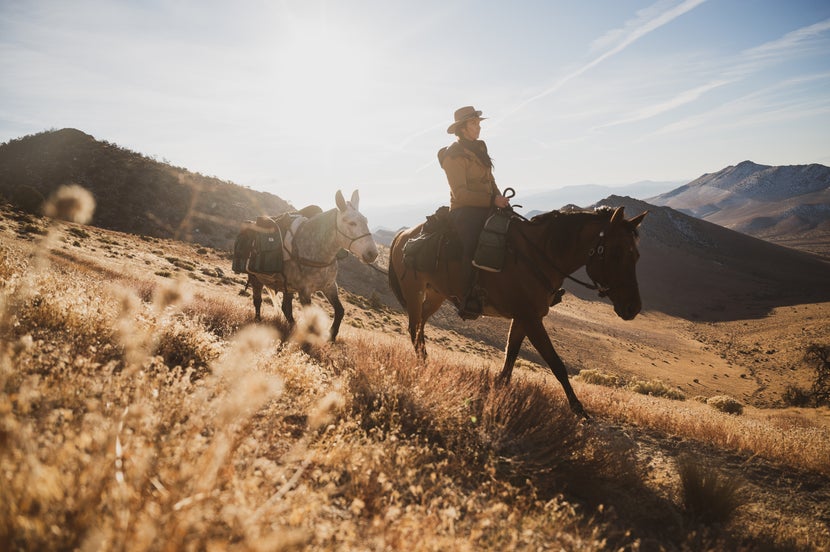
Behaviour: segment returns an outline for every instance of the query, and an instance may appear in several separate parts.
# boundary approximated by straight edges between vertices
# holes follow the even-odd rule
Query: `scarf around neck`
[[[459,137],[459,143],[466,149],[474,153],[484,166],[491,170],[493,169],[493,162],[491,157],[489,156],[485,142],[481,140],[475,140],[473,141],[464,139]]]

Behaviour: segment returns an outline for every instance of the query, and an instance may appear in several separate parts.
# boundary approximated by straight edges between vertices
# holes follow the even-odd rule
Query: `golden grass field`
[[[772,370],[759,398],[757,375],[731,356],[754,345],[765,325],[805,322],[805,311],[827,326],[828,305],[790,307],[775,320],[699,325],[649,312],[629,327],[608,317],[609,308],[568,296],[559,310],[574,323],[552,335],[567,364],[584,370],[573,386],[594,420],[588,424],[573,417],[556,380],[526,353],[508,389],[494,386],[501,348],[485,338],[473,339],[441,322],[429,328],[429,363],[419,365],[406,336],[404,314],[372,298],[343,291],[347,317],[336,345],[323,340],[327,305],[305,311],[292,333],[269,304],[262,325],[252,325],[253,307],[225,252],[186,243],[135,236],[4,211],[0,233],[0,550],[827,550],[830,546],[830,425],[827,409],[764,408],[788,377]],[[712,398],[716,391],[744,406],[740,415],[721,412]],[[797,357],[796,344],[782,343],[775,353]],[[687,400],[663,398],[675,389]],[[583,348],[579,338],[603,343]],[[666,368],[683,363],[682,373]],[[646,331],[649,323],[665,332]]]

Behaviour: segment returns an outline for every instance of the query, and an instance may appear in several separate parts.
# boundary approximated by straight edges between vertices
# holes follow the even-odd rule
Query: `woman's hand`
[[[504,208],[509,207],[510,203],[508,198],[502,195],[499,195],[494,198],[494,205],[499,208]]]

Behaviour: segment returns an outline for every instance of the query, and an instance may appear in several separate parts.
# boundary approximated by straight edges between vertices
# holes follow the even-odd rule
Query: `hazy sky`
[[[488,117],[481,132],[495,161],[497,183],[525,193],[577,184],[623,184],[643,180],[689,180],[747,159],[769,165],[830,163],[830,0],[730,0],[366,1],[145,1],[139,2],[0,0],[0,142],[53,128],[71,127],[184,168],[276,194],[298,206],[311,202],[333,207],[335,190],[359,188],[364,206],[448,197],[448,186],[436,160],[436,150],[452,141],[446,130],[456,107],[473,104]]]

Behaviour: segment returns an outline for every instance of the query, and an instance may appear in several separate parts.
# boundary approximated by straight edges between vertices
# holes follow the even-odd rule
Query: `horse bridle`
[[[588,254],[588,259],[585,265],[586,269],[586,273],[592,281],[594,285],[588,285],[567,275],[567,277],[591,289],[598,291],[599,297],[606,297],[611,288],[607,287],[600,283],[588,273],[589,265],[591,261],[597,259],[602,262],[602,272],[604,278],[605,274],[605,247],[604,242],[606,231],[605,229],[600,232],[595,246],[589,249]]]
[[[549,266],[564,277],[588,289],[597,291],[600,297],[606,297],[611,288],[607,287],[600,283],[589,274],[592,284],[590,284],[572,276],[561,269],[557,265],[550,257],[547,252],[525,236],[521,229],[519,233],[525,240],[529,244],[542,256]],[[587,274],[588,272],[588,266],[592,260],[598,259],[602,261],[603,265],[603,274],[604,276],[605,252],[605,247],[604,242],[607,228],[600,231],[596,244],[588,250],[588,259],[585,264]],[[528,260],[528,264],[533,268],[538,277],[549,287],[549,283],[546,278],[532,261]]]

